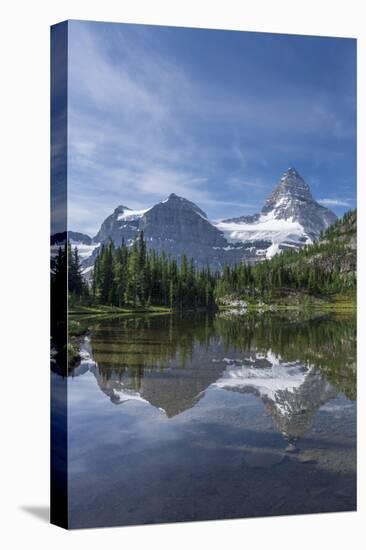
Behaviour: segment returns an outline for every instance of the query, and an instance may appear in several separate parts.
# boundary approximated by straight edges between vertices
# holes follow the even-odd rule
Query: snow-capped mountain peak
[[[287,218],[295,214],[293,206],[297,204],[299,205],[309,201],[314,202],[309,186],[294,168],[290,168],[285,171],[277,185],[266,201],[261,213],[266,214],[271,211],[274,210],[276,214],[276,218],[280,217]]]
[[[309,186],[294,168],[289,168],[284,173],[276,186],[265,202],[261,212],[257,214],[224,220],[216,224],[230,242],[255,241],[268,241],[269,245],[264,255],[269,258],[284,248],[298,248],[315,240],[320,234],[324,230],[337,219],[333,213],[316,202],[311,193]]]

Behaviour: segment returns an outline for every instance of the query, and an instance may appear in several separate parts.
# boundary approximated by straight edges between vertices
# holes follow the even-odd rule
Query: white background
[[[364,321],[365,301],[365,220],[365,174],[366,26],[361,1],[291,0],[223,2],[176,0],[166,1],[52,0],[14,1],[2,2],[0,64],[1,116],[1,180],[0,184],[1,256],[1,316],[0,379],[1,429],[0,435],[1,485],[0,537],[3,548],[80,548],[81,544],[93,548],[121,547],[180,548],[207,546],[212,549],[225,547],[286,548],[360,548],[365,536],[365,444],[363,436],[366,432],[364,359],[366,331]],[[28,507],[46,508],[49,496],[49,377],[48,350],[49,158],[49,25],[69,18],[278,32],[358,37],[358,115],[359,282],[359,446],[359,512],[351,513],[139,527],[90,530],[66,532],[24,510]]]

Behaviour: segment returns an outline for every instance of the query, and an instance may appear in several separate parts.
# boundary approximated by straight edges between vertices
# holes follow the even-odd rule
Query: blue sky
[[[355,205],[356,189],[355,129],[356,119],[356,41],[349,39],[315,37],[73,21],[69,23],[68,124],[68,216],[70,229],[95,234],[104,218],[120,204],[139,209],[151,206],[174,192],[195,202],[213,219],[235,216],[258,211],[286,168],[294,166],[309,184],[316,199],[339,215]]]

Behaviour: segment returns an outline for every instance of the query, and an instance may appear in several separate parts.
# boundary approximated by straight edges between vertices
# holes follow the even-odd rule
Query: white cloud
[[[351,203],[349,199],[335,198],[325,198],[323,199],[319,199],[318,202],[324,206],[340,206],[351,207]]]

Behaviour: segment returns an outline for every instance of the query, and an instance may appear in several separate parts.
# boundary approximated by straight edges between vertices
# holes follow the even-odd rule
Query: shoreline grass
[[[265,301],[251,297],[242,297],[241,299],[246,302],[248,308],[226,304],[218,304],[218,311],[241,310],[241,309],[256,312],[279,312],[305,310],[315,310],[335,312],[355,312],[357,305],[355,296],[336,294],[324,296],[312,296],[307,294],[295,293],[269,298]],[[146,315],[152,316],[161,315],[171,315],[179,312],[166,306],[138,306],[140,307],[128,306],[121,307],[102,305],[95,305],[91,306],[81,305],[73,305],[69,310],[69,334],[76,336],[82,335],[77,331],[82,329],[79,329],[76,324],[80,318],[92,317],[101,318],[115,316]],[[182,312],[189,313],[193,311],[190,309]]]
[[[116,314],[124,315],[125,314],[141,314],[139,313],[148,314],[167,314],[172,312],[172,309],[162,306],[157,306],[135,307],[131,306],[121,307],[102,305],[89,306],[79,305],[77,306],[70,307],[68,312],[70,316],[73,316],[89,314],[95,315]]]

